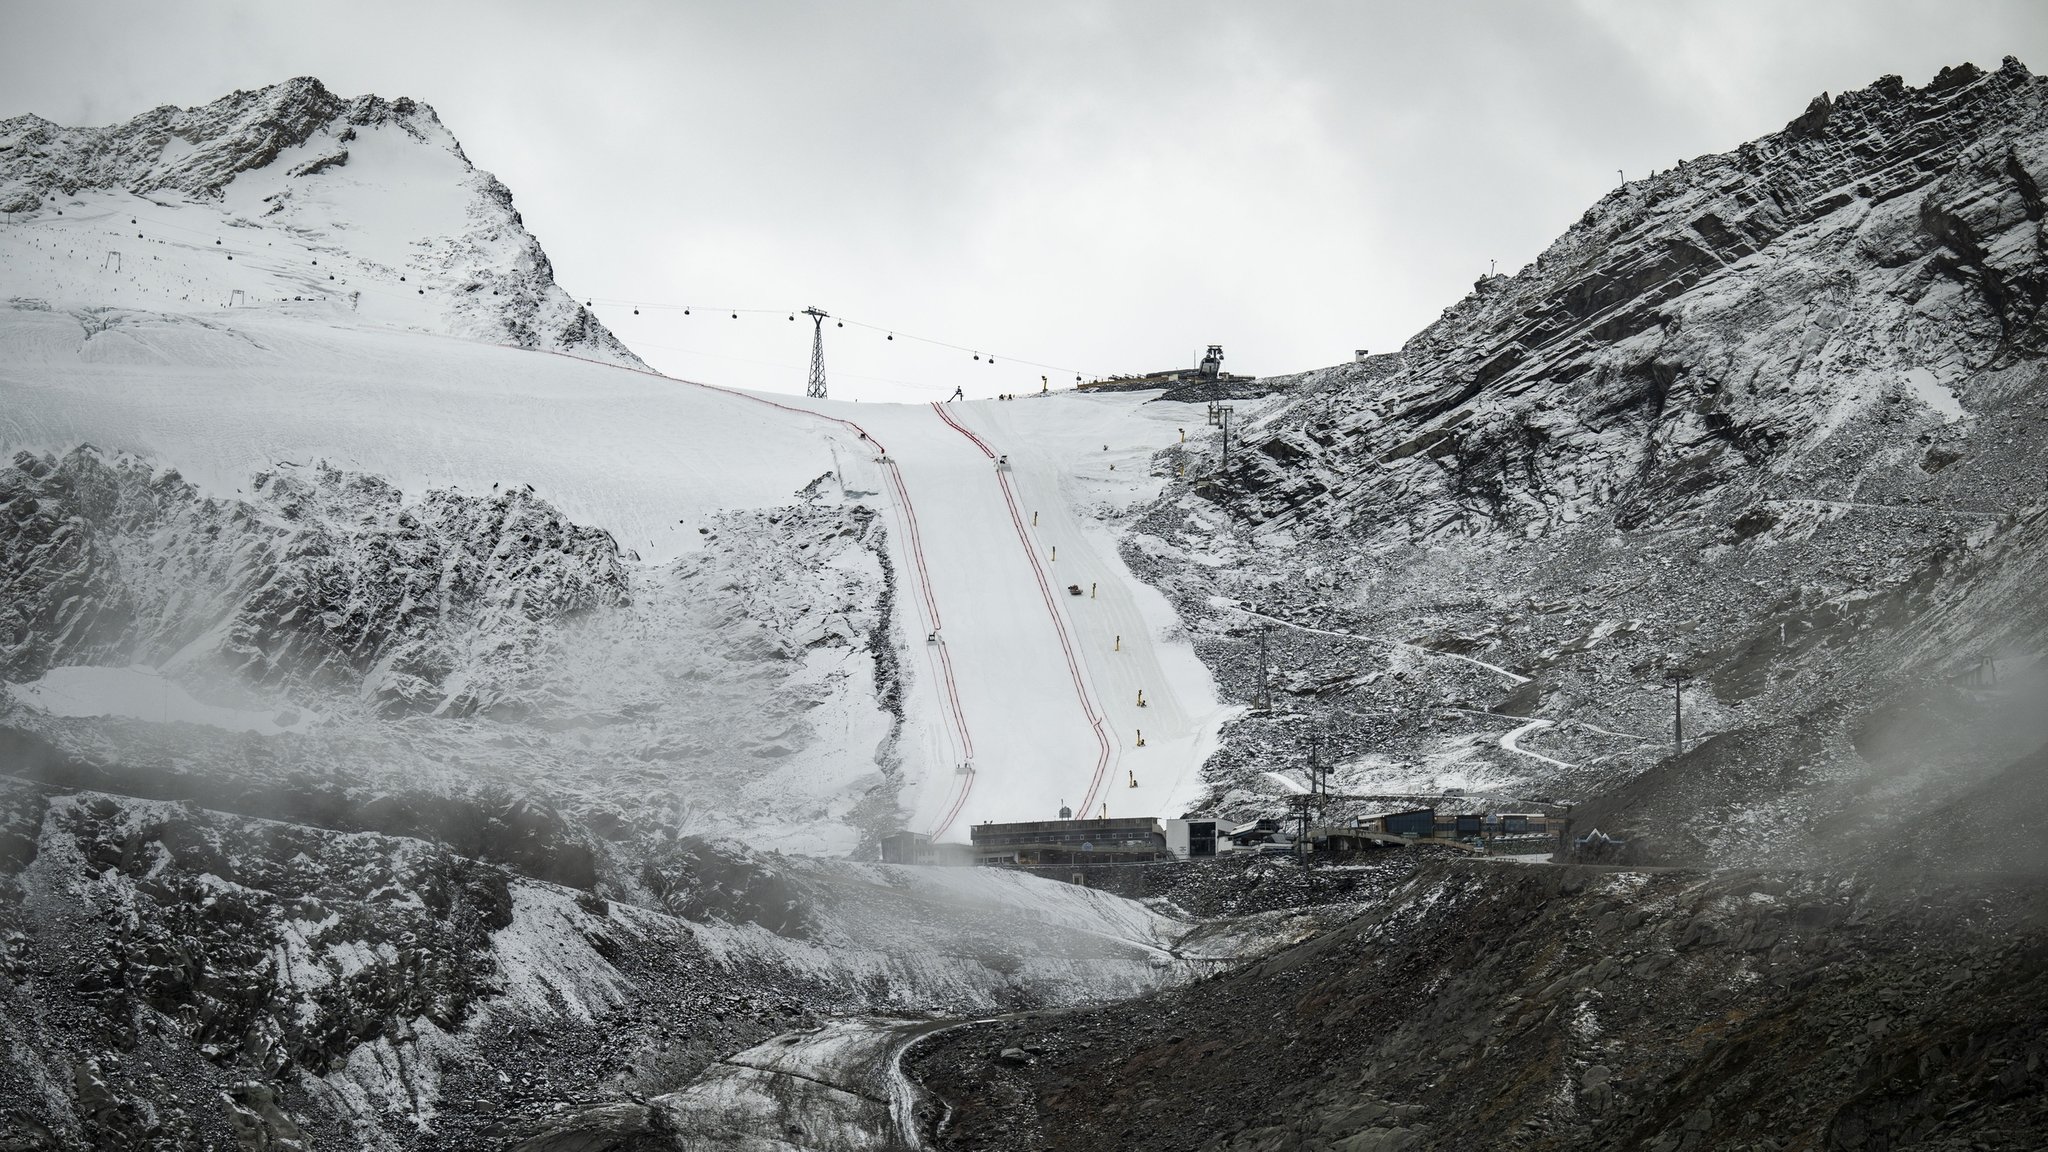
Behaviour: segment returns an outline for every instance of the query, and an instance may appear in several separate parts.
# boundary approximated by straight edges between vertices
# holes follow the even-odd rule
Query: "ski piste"
[[[1037,549],[1027,530],[1009,479],[1007,456],[1000,456],[979,436],[953,418],[944,405],[932,403],[932,409],[948,425],[975,445],[993,465],[996,480],[1000,487],[1010,519],[1052,621],[1085,719],[1097,738],[1100,749],[1092,776],[1077,810],[1085,817],[1092,811],[1110,765],[1113,747],[1105,730],[1103,717],[1076,659],[1071,630],[1049,583]],[[957,805],[943,822],[933,828],[933,836],[942,835],[953,814],[957,814]],[[961,804],[973,782],[971,772],[962,783]]]
[[[1099,516],[1105,490],[1129,501],[1155,483],[1142,463],[1187,417],[1137,397],[1058,394],[1009,402],[885,405],[761,394],[548,349],[520,349],[370,324],[329,311],[315,317],[246,309],[195,317],[156,312],[125,323],[119,357],[77,345],[75,320],[59,312],[7,312],[0,341],[24,353],[0,373],[14,398],[4,432],[6,450],[60,451],[81,442],[144,454],[225,496],[274,463],[323,460],[385,474],[411,491],[438,484],[485,491],[502,478],[528,481],[578,519],[610,530],[624,547],[657,564],[698,546],[693,526],[725,507],[775,507],[808,480],[836,466],[846,498],[883,506],[900,583],[897,631],[907,676],[899,801],[908,828],[959,841],[975,821],[1052,818],[1063,805],[1085,814],[1176,815],[1199,795],[1199,768],[1226,713],[1187,641],[1161,642],[1176,624],[1162,596],[1135,580],[1117,556],[1117,529]],[[830,750],[853,772],[866,747]],[[1069,599],[1061,588],[1076,581],[1097,595]],[[1125,469],[1108,471],[1107,442]]]

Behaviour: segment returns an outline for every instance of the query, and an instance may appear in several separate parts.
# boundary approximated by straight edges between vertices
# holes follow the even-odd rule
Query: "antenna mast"
[[[806,397],[813,399],[827,399],[827,388],[822,347],[822,322],[829,314],[810,306],[802,313],[814,319],[814,339]]]

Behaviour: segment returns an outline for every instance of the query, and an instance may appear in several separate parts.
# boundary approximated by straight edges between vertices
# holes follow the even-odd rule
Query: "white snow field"
[[[848,814],[893,755],[903,770],[898,800],[908,827],[962,840],[973,822],[1087,813],[1179,815],[1194,799],[1224,711],[1163,597],[1135,580],[1118,558],[1114,520],[1160,490],[1149,460],[1194,413],[1138,394],[1038,396],[944,406],[813,402],[684,383],[648,372],[566,293],[499,182],[474,167],[430,108],[410,101],[344,100],[302,79],[191,110],[163,109],[110,129],[62,129],[28,116],[0,122],[0,294],[0,451],[132,453],[220,498],[240,495],[257,472],[317,462],[385,476],[416,500],[430,489],[526,485],[573,521],[607,530],[642,566],[624,622],[592,628],[602,650],[565,659],[558,678],[587,681],[583,717],[638,716],[631,739],[615,721],[582,730],[580,753],[536,739],[494,762],[531,780],[560,764],[559,785],[625,803],[650,773],[697,774],[701,789],[652,788],[640,802],[672,804],[692,831],[735,830],[762,846],[850,848]],[[733,649],[751,621],[686,603],[698,576],[772,594],[824,596],[830,581],[788,582],[746,569],[780,562],[722,513],[787,507],[809,486],[815,500],[868,503],[888,524],[907,713],[893,749],[867,657],[808,650],[801,678],[831,699],[772,700],[774,669],[692,656]],[[16,699],[52,711],[263,730],[265,699],[196,699],[175,709],[143,672],[81,673],[61,670]],[[447,725],[375,753],[412,772],[489,770],[493,737]],[[665,567],[709,542],[741,552],[693,575]],[[832,607],[757,603],[758,614],[786,620]],[[300,726],[352,724],[338,712]],[[439,742],[426,763],[411,748]]]
[[[257,308],[220,316],[117,312],[94,315],[0,307],[0,449],[62,450],[83,442],[154,459],[212,494],[234,496],[254,473],[280,463],[318,460],[387,477],[413,495],[435,486],[487,493],[494,484],[527,484],[573,520],[610,530],[622,546],[651,561],[668,560],[697,546],[697,529],[716,510],[789,505],[797,489],[834,467],[833,443],[855,440],[833,424],[768,408],[751,399],[611,366],[445,337],[350,325],[341,316],[292,316]],[[0,274],[0,294],[9,291],[10,272]]]
[[[900,746],[906,826],[962,841],[975,821],[1053,818],[1063,804],[1085,813],[1179,815],[1198,795],[1199,770],[1227,713],[1161,595],[1134,579],[1118,557],[1112,519],[1159,489],[1147,463],[1192,416],[1184,405],[1146,404],[1147,394],[1055,395],[944,406],[816,402],[688,384],[635,369],[376,324],[329,299],[186,311],[87,304],[163,288],[138,271],[116,290],[24,263],[24,256],[61,243],[76,223],[45,216],[1,234],[0,323],[0,452],[66,450],[82,442],[175,468],[206,493],[231,498],[261,469],[316,460],[391,477],[412,498],[435,486],[487,493],[493,485],[529,485],[573,520],[605,529],[650,567],[700,548],[699,528],[720,510],[778,508],[827,471],[840,481],[827,495],[883,508],[889,524],[908,707]],[[850,687],[835,716],[812,716],[812,737],[857,736],[848,746],[798,749],[808,778],[802,799],[773,814],[777,846],[850,845],[843,827],[826,836],[803,822],[843,819],[853,786],[876,772],[873,691]],[[734,694],[722,693],[713,721],[730,723]],[[171,719],[208,723],[208,712],[185,708]]]

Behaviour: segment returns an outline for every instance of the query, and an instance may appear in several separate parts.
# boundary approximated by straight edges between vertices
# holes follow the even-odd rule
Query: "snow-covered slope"
[[[1192,801],[1222,713],[1166,605],[1124,569],[1106,523],[1165,483],[1143,460],[1190,421],[1185,409],[1133,395],[957,405],[951,411],[753,396],[660,378],[575,335],[527,333],[511,300],[558,298],[537,248],[427,109],[407,101],[340,100],[308,80],[182,112],[165,108],[115,129],[64,131],[27,118],[9,122],[0,168],[14,208],[0,237],[0,453],[30,452],[6,482],[18,519],[7,609],[10,676],[41,681],[15,695],[58,718],[102,711],[161,725],[173,712],[256,729],[348,728],[339,762],[366,773],[373,759],[438,776],[415,748],[507,781],[578,781],[575,807],[832,852],[899,821],[961,840],[971,822],[1081,810],[1174,815]],[[488,752],[491,728],[433,727],[391,748],[375,712],[527,725],[512,752]],[[654,774],[597,766],[618,755],[663,766]],[[575,748],[553,748],[545,734],[566,723],[581,729]],[[505,260],[540,277],[512,284]]]
[[[639,360],[555,283],[549,259],[513,209],[511,192],[487,172],[476,170],[430,107],[412,100],[336,96],[313,78],[300,78],[191,109],[161,108],[108,128],[64,128],[32,115],[0,120],[0,290],[66,307],[212,313],[229,307],[315,316],[333,316],[637,365]]]
[[[320,474],[319,462],[389,479],[407,504],[431,490],[489,503],[526,488],[573,524],[608,531],[623,560],[690,563],[709,546],[720,572],[754,589],[730,619],[707,609],[720,596],[649,575],[668,595],[629,588],[625,612],[644,623],[617,636],[623,653],[655,640],[692,652],[725,652],[751,627],[818,615],[784,635],[811,663],[826,657],[814,641],[828,633],[856,641],[857,663],[879,658],[906,675],[905,729],[888,748],[874,721],[895,689],[857,670],[827,678],[846,689],[788,739],[789,682],[710,676],[693,690],[716,707],[661,712],[654,727],[716,716],[743,748],[797,748],[813,782],[768,804],[768,821],[790,819],[789,797],[834,796],[884,767],[900,766],[909,827],[944,826],[957,839],[971,822],[1048,814],[1093,799],[1117,814],[1176,814],[1200,791],[1197,771],[1223,715],[1163,601],[1134,584],[1102,519],[1153,495],[1165,481],[1144,463],[1193,413],[1126,394],[956,406],[959,420],[1011,458],[1019,531],[992,460],[928,406],[878,406],[755,398],[574,360],[410,334],[236,313],[222,318],[120,313],[89,336],[78,317],[40,309],[0,309],[0,382],[11,402],[0,450],[60,453],[79,442],[178,469],[200,498],[258,502],[257,475]],[[879,605],[836,601],[773,553],[795,520],[771,524],[764,511],[798,503],[800,489],[830,508],[879,510],[891,573],[866,576],[864,596],[895,586],[886,637],[857,622]],[[925,589],[944,615],[943,642],[955,662],[952,688],[931,644]],[[643,618],[704,611],[697,640]],[[959,779],[962,722],[977,742],[973,780]],[[173,651],[127,646],[120,660],[165,660]],[[486,659],[497,664],[510,635],[493,632]],[[513,549],[531,571],[532,543],[514,532]],[[136,548],[170,547],[171,539],[144,533]],[[211,627],[226,617],[203,614],[181,626]],[[521,707],[540,706],[534,690],[520,690]],[[818,526],[820,546],[841,528]],[[1079,581],[1096,596],[1066,594]]]

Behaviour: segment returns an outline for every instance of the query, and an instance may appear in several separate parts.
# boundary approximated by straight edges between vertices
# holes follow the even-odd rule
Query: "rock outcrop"
[[[1257,690],[1253,632],[1277,618],[1267,683],[1285,706],[1237,725],[1211,768],[1214,807],[1236,814],[1281,809],[1259,773],[1276,758],[1308,755],[1309,729],[1289,715],[1316,717],[1343,791],[1371,795],[1471,793],[1470,807],[1587,798],[1640,777],[1674,752],[1673,675],[1684,675],[1686,760],[1643,784],[1685,792],[1670,804],[1631,800],[1633,832],[1662,834],[1684,855],[1754,862],[1808,849],[1867,779],[1899,781],[1918,805],[1943,803],[2019,753],[1956,741],[1906,760],[1849,734],[1874,716],[1956,693],[1985,730],[2032,731],[1999,721],[2048,637],[2048,612],[2022,591],[2048,577],[2044,556],[2048,250],[2038,183],[2048,168],[2048,84],[2011,59],[1996,71],[1952,67],[1918,89],[1893,79],[1817,102],[1783,131],[1617,188],[1518,274],[1488,277],[1397,353],[1299,375],[1261,409],[1238,404],[1245,435],[1223,464],[1208,446],[1170,451],[1190,479],[1168,492],[1129,542],[1126,558],[1169,591],[1221,683],[1248,700]],[[2004,669],[1999,694],[1975,687]]]
[[[581,613],[627,599],[626,567],[610,534],[573,524],[526,490],[508,490],[486,497],[434,490],[412,504],[383,479],[326,467],[283,468],[254,477],[247,500],[209,500],[172,472],[82,447],[59,459],[22,453],[0,473],[0,613],[0,675],[30,680],[55,664],[211,664],[252,685],[359,692],[387,714],[460,714],[523,707],[561,624]]]
[[[911,1055],[913,1073],[941,1096],[926,1115],[937,1149],[1195,1149],[1207,1152],[1395,1152],[1434,1149],[1729,1150],[2034,1147],[2048,1119],[2048,1035],[2039,1000],[2048,984],[2038,884],[1835,874],[1650,875],[1477,863],[1431,864],[1346,925],[1241,972],[1139,1001],[1090,1011],[1031,1013],[940,1034]]]
[[[1546,532],[1607,510],[1624,529],[1668,524],[1708,505],[1733,485],[1807,496],[1852,491],[1867,472],[1826,467],[1839,455],[1950,441],[1949,425],[1984,406],[1985,393],[2019,386],[2048,342],[2048,250],[2039,180],[2048,178],[2048,85],[2011,58],[1995,73],[1964,65],[1915,90],[1891,76],[1862,91],[1821,99],[1783,131],[1722,155],[1697,158],[1611,192],[1526,269],[1487,278],[1391,359],[1332,374],[1204,488],[1246,517],[1371,536]],[[1916,451],[1882,469],[1919,469],[1927,453]]]

